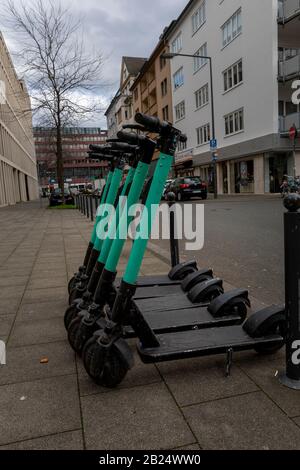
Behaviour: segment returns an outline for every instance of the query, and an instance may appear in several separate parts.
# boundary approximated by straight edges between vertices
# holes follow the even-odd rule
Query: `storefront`
[[[191,156],[186,156],[182,158],[175,159],[174,170],[174,172],[175,178],[180,177],[190,176],[194,176],[193,157]]]

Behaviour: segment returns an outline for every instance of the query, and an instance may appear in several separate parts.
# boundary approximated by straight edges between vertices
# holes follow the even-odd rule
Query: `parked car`
[[[194,197],[199,197],[206,201],[208,192],[207,188],[207,184],[198,177],[182,177],[174,180],[169,186],[168,191],[174,192],[178,201],[187,200]]]
[[[62,204],[63,202],[63,197],[60,188],[55,188],[51,193],[49,199],[49,205],[52,206],[57,206]],[[65,204],[70,205],[74,204],[74,198],[70,191],[68,189],[64,189],[64,194]]]

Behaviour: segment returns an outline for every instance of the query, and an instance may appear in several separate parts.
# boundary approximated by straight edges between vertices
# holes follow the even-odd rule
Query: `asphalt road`
[[[283,216],[284,210],[281,198],[277,196],[271,197],[238,197],[229,199],[209,200],[205,203],[205,239],[204,248],[200,251],[186,252],[184,240],[180,242],[180,250],[188,259],[193,258],[197,260],[200,267],[212,267],[216,275],[238,287],[245,287],[249,289],[251,295],[268,304],[284,302],[284,259],[283,236]],[[165,240],[154,241],[167,250],[169,247],[169,242]],[[193,201],[188,204],[202,203],[202,201]]]

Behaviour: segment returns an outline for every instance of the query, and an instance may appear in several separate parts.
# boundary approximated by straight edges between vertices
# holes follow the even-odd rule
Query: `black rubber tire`
[[[192,267],[186,267],[185,269],[180,276],[177,276],[175,280],[178,281],[183,281],[188,275],[193,273],[197,271],[198,270]]]
[[[69,305],[72,305],[77,299],[81,299],[83,296],[84,292],[79,292],[75,286],[70,293],[69,296]]]
[[[66,309],[64,316],[64,322],[65,328],[68,332],[68,329],[72,321],[77,317],[78,311],[77,304],[73,304]]]
[[[275,353],[281,349],[285,344],[285,339],[280,344],[272,345],[262,344],[255,347],[255,351],[261,355],[270,355]],[[268,330],[262,333],[266,336],[279,334],[285,338],[285,331],[286,326],[284,320],[280,320],[280,321],[274,323]]]
[[[76,276],[74,276],[69,280],[68,287],[68,293],[70,294],[73,288],[74,288],[77,281]]]
[[[204,299],[202,299],[202,302],[206,303],[209,302],[209,303],[211,302],[216,298],[223,294],[224,292],[223,288],[219,286],[211,286],[207,291]]]
[[[101,345],[97,342],[97,338],[94,336],[85,348],[85,355],[89,357],[84,358],[84,363],[87,365],[86,370],[88,374],[97,385],[109,388],[114,388],[122,382],[128,371],[128,367],[125,360],[122,357],[118,349],[113,344],[108,351],[103,349],[103,355],[101,349]]]
[[[240,316],[240,320],[236,323],[239,324],[243,323],[246,319],[248,311],[246,301],[243,297],[238,297],[229,302],[225,309],[224,316],[226,316],[226,314],[231,315],[234,313],[236,313]]]
[[[94,335],[86,342],[82,351],[82,358],[84,367],[89,376],[93,379],[92,374],[91,376],[90,366],[93,354],[97,344],[97,337]]]
[[[202,200],[207,200],[208,196],[207,194],[202,196]]]
[[[184,197],[179,191],[177,194],[177,201],[179,202],[183,202],[184,201]]]
[[[86,325],[82,321],[82,317],[77,317],[73,320],[69,326],[68,333],[68,339],[71,347],[77,354],[81,355],[83,349],[85,344],[91,336],[91,329]]]

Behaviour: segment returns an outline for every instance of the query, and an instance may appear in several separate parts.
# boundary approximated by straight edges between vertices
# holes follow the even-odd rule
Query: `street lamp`
[[[213,87],[213,76],[212,61],[212,57],[208,56],[196,55],[167,52],[161,55],[162,59],[172,59],[176,57],[180,57],[199,58],[204,59],[209,61],[210,73],[210,83],[211,105],[211,109],[212,131],[212,139],[214,140],[216,139],[215,124],[214,98]],[[217,181],[217,176],[216,157],[214,153],[213,158],[213,162],[214,184],[214,198],[216,199],[218,198]]]

